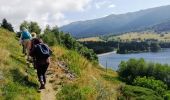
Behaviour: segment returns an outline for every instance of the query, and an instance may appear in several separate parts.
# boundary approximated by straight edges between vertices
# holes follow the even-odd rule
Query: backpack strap
[[[39,47],[42,53],[47,54],[50,52],[48,46],[42,43],[41,43],[34,46]],[[42,49],[42,46],[45,46],[47,48],[47,52],[43,52],[45,51]]]

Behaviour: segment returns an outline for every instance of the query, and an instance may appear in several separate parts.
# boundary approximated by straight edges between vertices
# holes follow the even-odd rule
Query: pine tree
[[[2,27],[12,32],[14,32],[14,30],[12,26],[12,24],[8,23],[8,21],[4,18],[2,21],[1,27]]]

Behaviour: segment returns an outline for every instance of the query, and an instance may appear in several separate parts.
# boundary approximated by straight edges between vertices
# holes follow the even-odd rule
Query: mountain
[[[170,12],[169,14],[170,9],[170,5],[166,6],[164,6],[142,10],[136,12],[132,12],[124,14],[119,14],[117,15],[113,14],[102,18],[96,19],[91,20],[74,22],[72,23],[61,27],[60,30],[65,32],[69,32],[72,36],[77,37],[89,37],[93,36],[109,34],[110,33],[114,34],[118,34],[124,32],[128,32],[138,30],[140,29],[149,27],[165,22],[170,19]]]
[[[147,29],[150,30],[151,30],[157,33],[166,32],[170,32],[170,20],[169,20],[165,22],[163,22],[161,23],[153,26]]]

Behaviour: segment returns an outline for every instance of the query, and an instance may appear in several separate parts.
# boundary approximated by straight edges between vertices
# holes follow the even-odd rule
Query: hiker
[[[37,38],[37,36],[35,32],[33,32],[31,33],[32,37],[33,38]]]
[[[25,27],[24,28],[23,26],[22,31],[20,38],[20,41],[23,46],[23,52],[25,48],[26,51],[27,52],[25,52],[27,56],[27,60],[29,60],[29,54],[31,46],[31,42],[32,36],[31,35]]]
[[[46,73],[48,67],[50,62],[50,58],[49,57],[52,52],[47,45],[43,43],[41,39],[35,38],[31,40],[31,42],[32,46],[31,44],[30,56],[34,58],[33,59],[34,68],[37,69],[37,74],[40,84],[40,88],[38,89],[45,89],[46,79],[45,73]]]

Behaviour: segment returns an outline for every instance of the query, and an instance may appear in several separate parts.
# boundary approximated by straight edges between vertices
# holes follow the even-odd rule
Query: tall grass
[[[106,73],[104,69],[99,66],[98,64],[91,62],[90,62],[85,58],[80,55],[76,52],[71,50],[66,50],[65,48],[61,47],[57,46],[59,47],[54,47],[53,50],[54,57],[52,58],[56,58],[62,61],[64,61],[71,72],[77,75],[77,78],[72,82],[68,84],[64,84],[63,88],[59,92],[59,93],[56,97],[60,100],[108,100],[114,98],[116,98],[117,93],[115,87],[117,87],[118,86],[113,84],[119,84],[118,79],[116,79],[117,75],[116,73],[110,70]]]
[[[37,92],[38,84],[36,80],[36,74],[32,68],[28,68],[28,77],[25,76],[26,72],[25,71],[27,67],[26,62],[23,55],[22,54],[22,50],[20,45],[19,47],[19,42],[17,41],[15,37],[15,33],[12,33],[4,29],[1,29],[0,27],[0,71],[2,75],[3,79],[0,80],[0,99],[3,100],[38,100],[40,99],[40,95]]]

